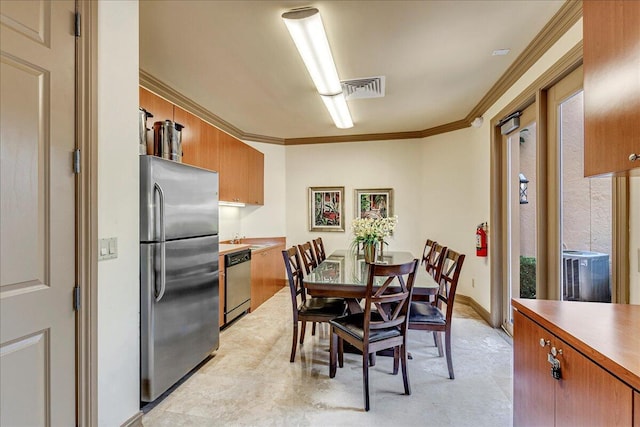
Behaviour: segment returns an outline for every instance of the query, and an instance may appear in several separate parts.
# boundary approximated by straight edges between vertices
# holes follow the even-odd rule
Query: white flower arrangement
[[[357,243],[374,244],[391,235],[396,225],[398,220],[397,216],[376,219],[370,218],[357,218],[353,220],[352,226],[354,237],[354,242]]]

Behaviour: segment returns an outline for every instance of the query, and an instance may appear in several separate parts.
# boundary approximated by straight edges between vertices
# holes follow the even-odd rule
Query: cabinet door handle
[[[550,340],[545,340],[544,338],[540,338],[539,342],[541,347],[550,346]]]
[[[635,161],[639,159],[640,159],[640,155],[635,153],[633,153],[629,155],[629,160],[631,161]]]

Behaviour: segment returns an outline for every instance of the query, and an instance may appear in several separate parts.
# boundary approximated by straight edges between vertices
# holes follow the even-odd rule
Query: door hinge
[[[80,37],[81,35],[81,17],[80,13],[76,12],[75,17],[75,37]]]
[[[74,311],[79,311],[81,307],[81,289],[77,284],[74,288],[73,295],[73,303]]]
[[[75,174],[79,174],[81,170],[81,155],[80,149],[75,149],[73,153],[73,170]]]

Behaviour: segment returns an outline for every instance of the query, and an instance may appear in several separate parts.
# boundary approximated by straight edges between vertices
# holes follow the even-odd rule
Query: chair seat
[[[325,316],[329,319],[341,316],[346,312],[347,305],[344,299],[340,298],[313,297],[306,300],[298,307],[298,311],[301,315],[316,316]]]
[[[411,302],[409,316],[409,323],[420,323],[427,324],[444,325],[446,324],[446,320],[445,316],[439,308],[434,306],[430,303],[424,302]]]
[[[360,340],[364,340],[364,313],[357,313],[340,317],[331,320],[329,323],[337,328]],[[369,338],[369,342],[374,342],[402,335],[399,327],[391,327],[393,328],[381,329],[374,329],[370,330]],[[382,320],[379,314],[375,312],[371,312],[371,321],[380,321]]]

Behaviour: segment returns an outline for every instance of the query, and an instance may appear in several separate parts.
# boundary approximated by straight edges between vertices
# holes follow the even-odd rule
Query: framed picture
[[[393,215],[393,189],[356,189],[355,192],[354,202],[355,206],[355,218],[371,218],[376,219],[389,217]]]
[[[343,202],[344,196],[344,187],[309,187],[309,231],[334,231],[345,232],[344,221],[344,206]]]

